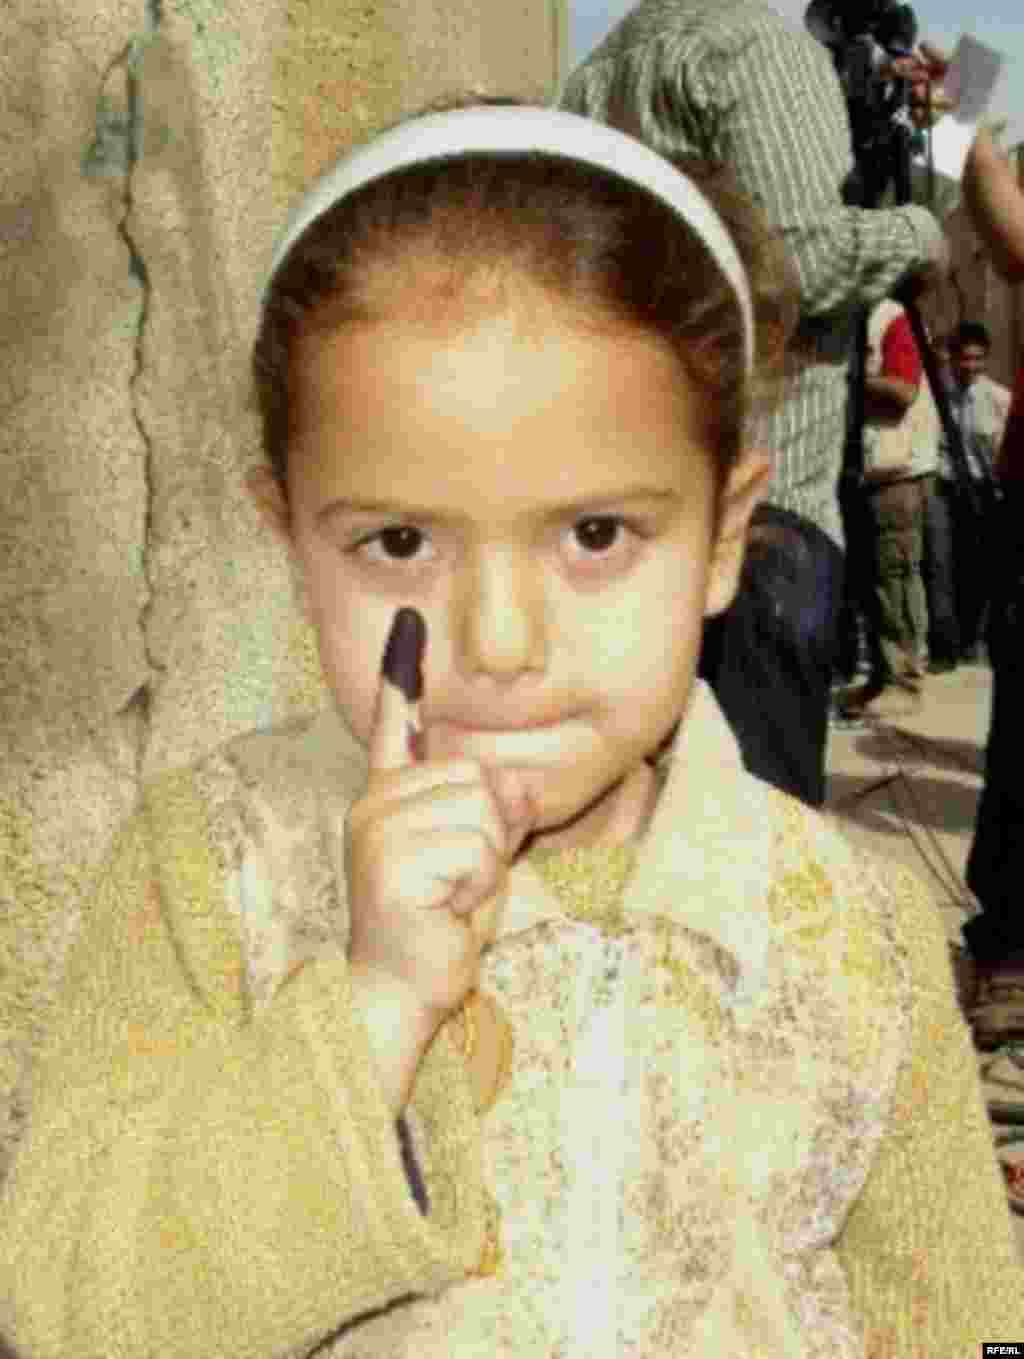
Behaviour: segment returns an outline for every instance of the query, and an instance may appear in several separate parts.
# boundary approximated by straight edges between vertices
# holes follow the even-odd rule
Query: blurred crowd
[[[1003,499],[995,462],[1003,441],[1013,394],[986,373],[993,344],[984,323],[965,320],[950,335],[935,337],[932,344],[949,413],[959,433],[974,497],[959,482],[951,450],[905,309],[897,302],[882,302],[873,309],[868,328],[863,474],[844,493],[847,512],[847,574],[834,688],[833,726],[862,726],[867,716],[903,715],[923,700],[923,676],[955,671],[959,665],[986,662],[992,586],[999,564],[993,557],[990,512],[997,513]]]

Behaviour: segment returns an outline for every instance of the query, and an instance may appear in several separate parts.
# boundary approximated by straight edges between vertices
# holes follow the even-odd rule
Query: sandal
[[[985,1095],[987,1109],[990,1119],[996,1124],[1024,1125],[1024,1047],[1007,1042],[992,1057],[979,1065],[979,1075]],[[988,1094],[988,1086],[997,1086],[1017,1093],[1017,1098],[991,1099]]]
[[[994,1123],[1020,1125],[1012,1130],[996,1131],[994,1139],[998,1163],[1003,1174],[1008,1202],[1012,1211],[1024,1215],[1024,1162],[999,1156],[1001,1150],[1024,1143],[1024,1045],[1006,1044],[994,1057],[979,1065],[979,1075],[984,1085],[995,1085],[1020,1092],[1022,1098],[1017,1103],[987,1100],[988,1114]]]

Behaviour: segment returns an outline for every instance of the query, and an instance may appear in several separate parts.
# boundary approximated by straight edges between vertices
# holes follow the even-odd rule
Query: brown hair
[[[434,266],[426,299],[437,315],[452,302],[469,303],[472,282],[484,276],[525,277],[573,310],[582,325],[606,330],[625,327],[650,331],[668,344],[688,375],[709,398],[701,404],[708,445],[715,458],[716,524],[724,482],[743,449],[747,417],[777,398],[784,346],[796,320],[795,285],[785,254],[752,204],[735,190],[726,171],[689,158],[670,158],[701,189],[728,227],[748,275],[754,305],[758,358],[753,379],[744,372],[742,319],[733,295],[702,241],[660,199],[589,166],[533,152],[520,156],[476,154],[394,172],[335,204],[305,231],[279,269],[266,299],[252,365],[264,453],[287,505],[288,447],[301,419],[299,350],[318,334],[332,333],[344,325],[400,313],[410,294],[402,279],[416,278],[423,303],[423,278],[414,271],[420,259]],[[415,116],[484,104],[528,106],[524,99],[466,95],[434,101]]]

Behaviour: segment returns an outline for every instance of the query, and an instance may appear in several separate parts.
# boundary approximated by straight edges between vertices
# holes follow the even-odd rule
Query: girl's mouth
[[[445,711],[427,714],[427,720],[440,726],[475,732],[504,732],[534,730],[557,726],[575,718],[578,712],[567,706],[537,711],[530,714],[509,707],[498,716],[491,717],[468,706],[464,709],[451,709],[451,715]]]
[[[512,727],[494,728],[457,723],[439,723],[429,727],[431,746],[439,745],[442,756],[473,759],[502,764],[520,764],[560,762],[581,756],[589,745],[590,736],[588,726],[577,718],[569,718],[558,721]]]

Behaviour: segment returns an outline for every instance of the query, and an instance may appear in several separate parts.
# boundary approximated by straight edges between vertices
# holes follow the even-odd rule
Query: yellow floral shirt
[[[781,1359],[967,1359],[987,1340],[1024,1339],[1024,1288],[967,1030],[959,1017],[938,913],[909,873],[857,856],[830,820],[752,778],[709,689],[698,683],[669,760],[651,825],[636,847],[523,857],[513,868],[495,942],[482,961],[480,1015],[508,1037],[487,1099],[478,1098],[463,1015],[443,1027],[420,1067],[405,1122],[429,1203],[421,1213],[348,991],[342,817],[366,779],[365,758],[331,712],[246,736],[155,782],[117,844],[70,961],[25,1131],[0,1198],[0,1334],[38,1359],[333,1356],[706,1359],[735,1352]]]

